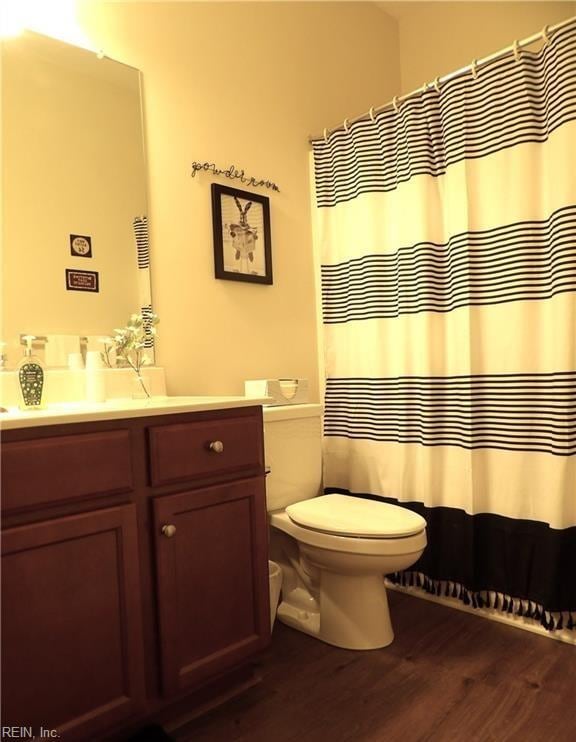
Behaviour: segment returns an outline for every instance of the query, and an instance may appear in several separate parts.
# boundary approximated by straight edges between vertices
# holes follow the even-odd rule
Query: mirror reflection
[[[22,355],[21,335],[36,335],[36,346],[47,366],[65,366],[72,354],[85,353],[86,349],[101,350],[100,340],[125,324],[132,313],[151,314],[145,166],[139,70],[50,38],[30,32],[2,42],[2,149],[4,164],[3,204],[2,317],[1,337],[4,367],[14,367]]]

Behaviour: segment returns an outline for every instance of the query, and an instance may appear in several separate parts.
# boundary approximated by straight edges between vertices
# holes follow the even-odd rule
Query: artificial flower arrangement
[[[102,354],[102,358],[105,365],[110,368],[114,367],[110,355],[111,351],[115,350],[116,360],[132,368],[136,374],[139,383],[147,398],[151,396],[146,386],[141,371],[143,366],[150,365],[152,361],[147,352],[150,346],[150,339],[157,335],[156,326],[159,322],[158,316],[153,313],[145,315],[132,313],[126,327],[114,329],[114,336],[104,340],[104,350]]]

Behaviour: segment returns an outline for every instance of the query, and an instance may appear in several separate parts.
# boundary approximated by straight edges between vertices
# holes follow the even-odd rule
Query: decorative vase
[[[137,373],[132,377],[131,386],[131,397],[134,399],[149,399],[151,395],[146,385],[146,381],[141,374]]]

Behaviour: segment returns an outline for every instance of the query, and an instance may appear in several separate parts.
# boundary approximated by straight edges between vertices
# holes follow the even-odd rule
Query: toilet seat
[[[374,557],[380,557],[384,555],[394,556],[411,554],[423,549],[427,544],[426,528],[413,535],[398,538],[346,536],[329,533],[299,525],[290,518],[285,510],[270,514],[270,525],[294,539],[301,545],[305,545],[351,555],[370,555]]]
[[[392,539],[405,538],[422,532],[426,526],[426,521],[420,515],[402,507],[378,501],[338,494],[329,494],[298,502],[288,506],[285,511],[291,521],[300,526],[327,534],[352,538]]]

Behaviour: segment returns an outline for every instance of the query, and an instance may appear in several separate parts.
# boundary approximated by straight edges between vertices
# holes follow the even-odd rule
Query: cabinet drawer
[[[2,510],[7,511],[24,509],[33,506],[53,504],[91,496],[115,494],[132,490],[133,484],[130,439],[129,430],[120,430],[94,433],[43,438],[32,440],[3,443],[2,451]]]
[[[260,471],[263,466],[262,428],[259,418],[244,416],[240,417],[157,426],[149,428],[151,480],[152,486],[157,486],[249,470]]]

